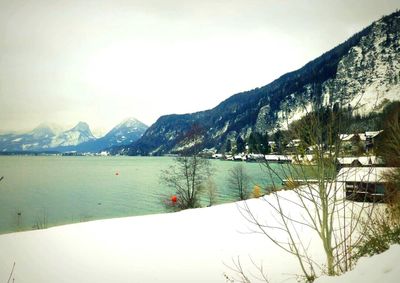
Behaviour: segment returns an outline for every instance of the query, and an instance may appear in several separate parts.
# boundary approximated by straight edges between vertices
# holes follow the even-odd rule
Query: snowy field
[[[7,282],[14,262],[15,266],[13,277],[16,283],[29,282],[155,282],[225,282],[224,272],[232,277],[234,273],[226,265],[232,266],[232,259],[240,258],[244,271],[258,275],[249,257],[258,264],[262,263],[271,283],[278,282],[296,282],[296,274],[301,274],[298,265],[294,258],[278,248],[263,235],[251,232],[253,228],[239,212],[239,207],[244,204],[240,202],[207,208],[187,210],[175,213],[123,218],[97,221],[56,227],[48,229],[0,235],[0,282]],[[395,278],[400,278],[400,270],[398,265],[394,264],[400,262],[400,247],[394,246],[389,252],[374,258],[361,261],[362,265],[355,272],[349,273],[344,281],[339,278],[319,278],[318,283],[342,282],[376,282],[380,278],[384,279],[379,282],[397,282]],[[311,244],[309,249],[315,260],[323,262],[323,254],[317,238],[308,231],[303,229],[304,236],[310,240]],[[254,212],[260,216],[271,217],[263,199],[252,199],[247,202]]]

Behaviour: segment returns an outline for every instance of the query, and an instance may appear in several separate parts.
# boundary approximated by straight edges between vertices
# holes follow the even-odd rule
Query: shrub
[[[394,225],[388,221],[384,219],[380,219],[372,222],[366,232],[363,240],[360,245],[356,247],[353,259],[358,259],[364,256],[370,256],[381,253],[385,251],[393,244],[400,244],[400,224],[398,223]]]
[[[255,185],[253,188],[252,193],[252,197],[254,198],[258,198],[262,196],[263,194],[262,195],[262,190],[260,186],[259,185]]]

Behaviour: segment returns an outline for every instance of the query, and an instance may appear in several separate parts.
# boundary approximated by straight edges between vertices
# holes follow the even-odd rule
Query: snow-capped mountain
[[[30,132],[21,134],[14,134],[12,133],[0,135],[0,152],[7,152],[32,151],[58,151],[63,152],[67,151],[88,152],[97,152],[110,147],[130,144],[140,138],[147,129],[147,126],[135,118],[130,118],[123,121],[115,127],[103,137],[96,139],[92,133],[88,124],[84,122],[80,122],[75,126],[68,130],[59,132],[60,127],[49,124],[42,124]]]
[[[8,134],[0,135],[0,151],[6,152],[7,151],[27,151],[46,148],[52,141],[56,134],[53,129],[49,126],[45,124],[41,124],[30,132],[21,134]]]
[[[30,132],[19,134],[8,134],[0,135],[0,151],[4,152],[21,151],[43,151],[52,150],[57,146],[76,145],[86,141],[95,139],[90,130],[88,125],[84,122],[80,122],[74,127],[66,131],[60,131],[60,127],[49,124],[41,124]]]
[[[149,127],[138,120],[134,118],[128,118],[116,126],[102,138],[107,140],[109,144],[128,144],[133,142],[139,139],[147,129]]]
[[[52,148],[63,146],[73,146],[96,139],[91,132],[88,124],[84,122],[79,122],[76,126],[71,129],[61,133],[53,138],[51,143],[50,143],[49,147]]]
[[[114,146],[128,145],[134,142],[140,138],[148,128],[145,124],[134,118],[130,118],[123,121],[108,132],[105,136],[98,139],[82,143],[74,147],[57,148],[57,150],[64,151],[91,152],[98,152],[104,149],[110,148]]]

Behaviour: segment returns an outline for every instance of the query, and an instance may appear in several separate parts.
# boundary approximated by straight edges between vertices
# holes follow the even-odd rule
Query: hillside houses
[[[382,132],[384,131],[380,130],[381,131],[368,131],[364,133],[348,134],[340,134],[339,138],[341,142],[341,146],[344,151],[351,152],[363,151],[368,152],[366,153],[371,152],[376,144],[377,140]]]

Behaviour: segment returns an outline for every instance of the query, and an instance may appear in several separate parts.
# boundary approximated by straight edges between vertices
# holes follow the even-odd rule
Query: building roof
[[[391,167],[348,167],[346,168],[342,168],[339,172],[336,179],[339,182],[354,182],[375,183],[385,183],[383,176],[385,172],[389,172],[399,168]]]
[[[383,130],[379,130],[381,131],[369,131],[365,132],[365,136],[368,138],[373,138],[379,135],[379,134],[383,132]]]
[[[363,156],[359,157],[341,157],[337,158],[339,164],[344,165],[351,165],[358,161],[359,163],[360,164],[364,166],[375,165],[381,165],[383,164],[383,160],[380,158],[376,156]]]
[[[384,131],[382,130],[378,131],[368,131],[364,133],[350,134],[340,134],[339,137],[341,141],[350,141],[354,136],[358,135],[361,141],[365,141],[368,138],[374,138],[380,134],[380,133]]]
[[[275,155],[269,154],[271,155],[265,155],[265,160],[268,161],[290,161],[291,159],[291,157],[290,156],[282,155]]]

